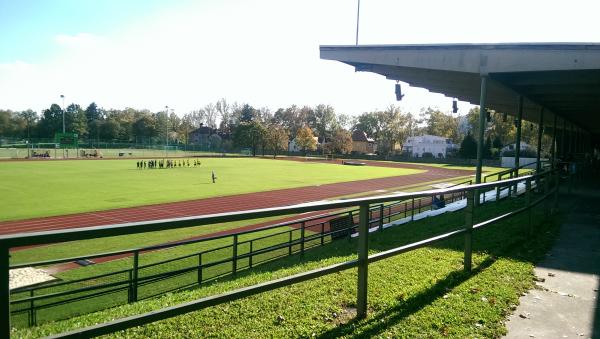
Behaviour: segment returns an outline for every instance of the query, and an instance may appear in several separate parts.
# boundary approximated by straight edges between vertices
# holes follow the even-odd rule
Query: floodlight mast
[[[165,106],[165,157],[167,157],[168,141],[168,113],[169,107],[167,106],[169,105]]]
[[[64,100],[65,96],[61,94],[60,96],[62,99],[62,129],[63,135],[65,132],[65,105]]]

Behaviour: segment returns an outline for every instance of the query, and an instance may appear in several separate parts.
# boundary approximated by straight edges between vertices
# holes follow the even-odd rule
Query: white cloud
[[[19,61],[0,65],[0,107],[19,110],[30,108],[40,110],[59,100],[59,95],[64,94],[68,102],[75,102],[84,106],[93,101],[107,108],[135,107],[161,111],[166,104],[183,113],[224,97],[274,109],[281,106],[325,103],[333,105],[340,112],[355,114],[377,108],[381,109],[394,102],[393,82],[371,73],[355,73],[352,67],[339,63],[319,59],[318,45],[323,44],[354,44],[356,5],[354,1],[327,1],[307,0],[297,2],[279,1],[199,2],[189,7],[160,12],[120,27],[118,33],[104,36],[85,33],[55,36],[54,41],[61,49],[55,58],[28,64]],[[403,2],[384,0],[362,1],[360,43],[405,43],[426,42],[559,40],[568,41],[600,39],[591,19],[596,12],[584,8],[585,2],[574,1],[567,4],[547,2],[542,6],[537,1],[485,4],[474,1],[450,2],[435,1]],[[404,86],[405,97],[401,104],[402,109],[417,112],[423,106],[437,106],[444,110],[450,110],[452,99]],[[461,111],[465,113],[469,105],[461,103]],[[539,10],[540,17],[531,14]]]

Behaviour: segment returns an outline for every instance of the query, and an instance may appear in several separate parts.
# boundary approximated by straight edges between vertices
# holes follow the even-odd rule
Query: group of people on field
[[[196,167],[201,165],[201,162],[195,159],[194,159],[192,164],[189,159],[177,160],[165,159],[160,160],[141,160],[136,162],[137,169],[157,169],[183,167]]]

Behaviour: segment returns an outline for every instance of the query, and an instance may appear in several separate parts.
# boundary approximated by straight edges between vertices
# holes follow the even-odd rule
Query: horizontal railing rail
[[[148,314],[127,318],[64,334],[64,336],[76,335],[81,336],[104,334],[130,327],[181,314],[193,309],[197,309],[272,289],[353,267],[359,266],[359,283],[358,304],[358,316],[363,316],[366,309],[366,276],[364,272],[368,263],[409,250],[415,246],[426,246],[429,242],[423,241],[399,247],[367,258],[366,254],[368,229],[374,222],[381,222],[384,215],[380,212],[392,205],[399,206],[404,205],[406,214],[406,200],[411,200],[413,206],[415,199],[427,198],[437,195],[457,195],[467,198],[466,219],[466,228],[433,238],[432,242],[463,234],[469,238],[473,229],[496,222],[502,219],[490,219],[488,224],[473,225],[472,219],[474,195],[487,189],[497,189],[526,182],[527,206],[499,217],[506,218],[530,209],[533,204],[541,202],[556,191],[556,187],[542,198],[530,201],[531,181],[556,176],[554,171],[547,171],[531,175],[495,182],[408,193],[401,193],[364,198],[359,198],[246,211],[151,221],[55,231],[16,234],[0,236],[0,289],[8,292],[9,249],[13,247],[28,246],[129,234],[137,234],[147,232],[251,219],[317,211],[343,209],[359,206],[358,215],[360,220],[357,227],[354,222],[355,215],[350,214],[352,221],[348,229],[358,229],[359,256],[358,260],[336,265],[213,297],[204,298],[194,302],[156,311]],[[292,239],[292,232],[301,232],[298,228],[278,233],[278,235],[289,233],[289,241],[252,252],[235,254],[233,259],[221,260],[196,265],[169,272],[158,273],[142,277],[136,275],[133,279],[134,285],[143,284],[153,280],[167,279],[174,274],[198,270],[201,274],[202,268],[233,263],[234,271],[238,261],[251,258],[265,251],[288,249],[291,254],[294,246],[303,248],[306,241],[321,239],[335,232],[348,232],[347,229],[316,233],[308,236],[302,234],[302,239]],[[0,299],[0,332],[10,337],[10,303],[9,294],[5,292]],[[465,269],[470,269],[470,246],[465,245]],[[103,288],[132,284],[128,281],[103,284]],[[252,244],[253,239],[246,239],[238,243],[235,235],[235,248],[241,244]],[[14,302],[40,300],[35,295],[29,299],[19,299]],[[144,266],[136,264],[138,270],[149,267],[155,263]],[[167,248],[172,246],[162,245],[148,248]],[[146,249],[137,249],[135,262],[140,251],[146,251]],[[337,215],[349,214],[346,210]],[[120,251],[122,255],[132,251]],[[190,258],[199,254],[184,256]],[[376,218],[372,211],[379,214]],[[202,253],[198,257],[202,261]]]

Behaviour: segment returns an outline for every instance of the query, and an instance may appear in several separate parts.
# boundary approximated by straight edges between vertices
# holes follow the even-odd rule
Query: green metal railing
[[[102,335],[164,319],[264,292],[358,266],[357,297],[357,317],[365,317],[367,309],[367,296],[368,264],[438,242],[447,239],[463,235],[465,239],[464,254],[464,270],[471,271],[472,232],[476,230],[527,211],[554,194],[555,198],[558,191],[558,178],[555,170],[496,182],[434,190],[328,202],[322,202],[290,207],[283,207],[200,216],[103,226],[0,236],[0,326],[0,336],[9,338],[11,330],[10,318],[9,267],[9,250],[14,247],[29,246],[140,233],[195,226],[316,211],[351,208],[358,205],[358,259],[310,271],[213,296],[202,298],[194,301],[96,325],[63,333],[52,337],[88,337]],[[368,241],[369,229],[372,219],[370,215],[370,205],[376,204],[379,212],[386,203],[410,200],[414,201],[440,194],[465,196],[467,200],[464,228],[372,255],[368,257]],[[525,183],[526,205],[516,210],[500,215],[477,224],[473,224],[473,214],[476,207],[474,202],[476,193],[491,189],[513,186],[519,183]],[[532,196],[532,180],[542,184],[542,196],[534,200]],[[139,277],[132,276],[131,285],[144,283]]]
[[[357,227],[359,210],[355,209],[339,212],[322,214],[315,216],[224,235],[214,236],[140,248],[89,255],[11,265],[11,269],[62,264],[79,260],[104,259],[113,260],[128,257],[133,258],[131,268],[69,280],[64,280],[11,289],[11,315],[20,317],[13,319],[14,326],[20,326],[26,322],[27,326],[35,326],[42,322],[51,320],[56,321],[76,314],[64,313],[66,306],[85,300],[87,312],[95,311],[120,304],[130,303],[178,290],[193,287],[229,274],[236,274],[238,270],[250,269],[258,264],[298,253],[303,255],[305,251],[313,247],[322,246],[340,238],[348,238]],[[433,208],[430,199],[426,198],[414,199],[372,206],[369,210],[369,226],[383,230],[384,224],[399,218],[409,218],[414,219],[414,215]],[[191,253],[144,265],[140,264],[140,254],[189,245],[209,244],[214,241],[228,238],[230,244],[201,251],[190,251]],[[446,200],[447,204],[465,198],[464,194],[453,193]],[[337,230],[332,229],[331,222],[341,217],[345,227]],[[269,230],[277,231],[260,237],[252,235]],[[221,257],[211,260],[210,256],[219,252],[226,252]],[[471,180],[457,183],[449,187],[471,184]],[[140,287],[153,290],[151,294],[142,292],[140,297]],[[50,308],[62,307],[63,312],[49,312]],[[168,290],[159,284],[169,279]],[[51,317],[38,316],[38,312],[43,310]],[[221,273],[210,272],[210,268],[220,268]],[[264,243],[272,243],[279,238],[279,242],[265,247]],[[198,278],[193,280],[186,276],[195,274]],[[253,237],[240,242],[239,237],[249,237]],[[112,298],[96,299],[110,294]],[[240,253],[246,247],[246,253]],[[267,257],[261,259],[261,254]]]

